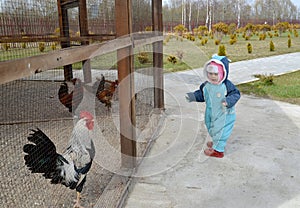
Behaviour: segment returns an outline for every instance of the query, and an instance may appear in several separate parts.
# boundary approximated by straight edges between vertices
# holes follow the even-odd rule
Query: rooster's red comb
[[[93,116],[90,112],[86,111],[81,111],[80,114],[80,118],[86,118],[90,120],[94,119],[93,118]]]

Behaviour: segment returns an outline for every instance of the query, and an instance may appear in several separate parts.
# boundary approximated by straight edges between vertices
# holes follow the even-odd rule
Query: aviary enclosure
[[[1,100],[0,123],[0,163],[1,171],[0,175],[1,185],[0,199],[2,207],[72,207],[77,192],[62,185],[53,185],[40,174],[32,174],[25,165],[23,147],[26,143],[31,129],[39,128],[50,138],[57,148],[57,152],[62,153],[67,146],[80,111],[87,110],[94,115],[95,126],[93,136],[96,152],[93,164],[88,174],[86,183],[82,192],[82,206],[87,207],[121,207],[130,185],[130,176],[140,162],[147,151],[162,119],[161,112],[164,108],[162,62],[162,0],[127,0],[105,0],[101,1],[89,0],[1,0],[0,5],[0,40],[1,44],[0,57],[0,94]],[[63,93],[70,95],[72,91],[71,109],[63,98]],[[80,82],[80,97],[78,102],[78,87]],[[109,93],[103,96],[104,91]],[[100,81],[105,79],[105,83]]]

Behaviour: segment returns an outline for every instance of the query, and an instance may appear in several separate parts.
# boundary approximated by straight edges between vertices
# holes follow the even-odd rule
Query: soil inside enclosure
[[[73,115],[69,112],[67,108],[60,103],[57,95],[61,82],[53,81],[40,81],[18,80],[0,86],[1,105],[0,118],[0,153],[1,157],[0,164],[1,171],[0,176],[1,185],[0,200],[3,207],[29,208],[38,207],[73,207],[77,192],[62,185],[54,185],[40,174],[32,174],[25,165],[23,147],[28,142],[27,138],[30,133],[30,129],[39,128],[51,139],[56,146],[58,153],[63,153],[67,145],[74,126]],[[128,181],[124,180],[119,183],[118,187],[109,185],[121,166],[120,143],[120,134],[118,128],[118,102],[117,95],[115,95],[113,108],[109,110],[104,105],[95,99],[95,109],[96,121],[95,130],[97,135],[94,139],[96,150],[96,156],[91,169],[87,176],[87,180],[82,192],[82,206],[87,207],[94,207],[97,203],[106,200],[101,198],[107,187],[116,188],[115,195],[110,195],[109,204],[113,207],[119,201]],[[138,100],[144,97],[143,92],[140,92],[136,103],[137,107],[137,129],[141,140],[138,144],[138,156],[142,155],[152,134],[151,128],[157,124],[149,121],[153,110],[151,104]],[[147,135],[143,135],[144,130],[147,130]]]

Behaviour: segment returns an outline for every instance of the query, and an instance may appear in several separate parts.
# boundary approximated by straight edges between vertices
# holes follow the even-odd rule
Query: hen
[[[94,127],[94,122],[93,117],[88,111],[81,111],[79,119],[74,128],[68,146],[63,154],[57,153],[55,144],[39,129],[35,130],[29,135],[28,140],[33,143],[24,145],[23,150],[27,154],[24,156],[25,164],[32,173],[42,173],[46,179],[51,179],[51,184],[62,184],[71,189],[76,189],[77,197],[74,207],[80,207],[80,194],[86,181],[86,176],[91,167],[93,159],[95,155],[95,148],[92,139],[92,131]]]
[[[66,82],[63,82],[60,87],[58,93],[59,100],[63,105],[69,109],[69,112],[75,111],[78,106],[81,102],[83,98],[83,85],[82,81],[78,78],[75,78],[70,81],[73,83],[74,87],[73,91],[69,93],[69,88]]]
[[[97,94],[103,90],[104,90],[105,86],[105,81],[106,83],[105,76],[104,78],[103,74],[101,74],[101,79],[97,77],[96,79],[98,80],[94,83],[93,88],[95,91],[96,89],[96,94]]]
[[[111,107],[111,101],[118,85],[118,80],[112,81],[108,80],[107,81],[103,75],[102,75],[101,79],[97,79],[99,80],[94,84],[94,86],[98,86],[96,93],[96,97],[102,104],[103,102],[108,109],[108,111]]]

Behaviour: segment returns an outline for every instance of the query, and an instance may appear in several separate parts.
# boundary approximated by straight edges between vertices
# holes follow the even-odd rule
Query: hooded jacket
[[[204,76],[207,80],[207,73],[206,69],[208,65],[212,62],[215,62],[219,64],[223,65],[224,72],[224,76],[223,79],[220,84],[225,84],[226,88],[226,93],[225,100],[227,104],[227,108],[230,108],[234,106],[240,98],[240,93],[239,91],[233,83],[229,80],[228,81],[229,67],[229,60],[226,56],[222,56],[214,55],[211,60],[208,61],[204,66],[204,71],[203,69]],[[198,90],[194,92],[187,93],[188,96],[190,101],[203,102],[205,102],[203,91],[203,89],[208,82],[208,80],[203,83],[200,86],[199,90]]]
[[[230,80],[228,80],[229,68],[229,59],[225,56],[220,56],[214,55],[204,66],[204,71],[203,69],[204,77],[208,80],[201,84],[199,89],[194,92],[187,93],[188,99],[190,101],[202,102],[206,102],[205,119],[205,123],[209,133],[212,138],[213,142],[213,149],[223,153],[226,143],[232,131],[234,123],[236,119],[235,112],[235,105],[240,98],[240,92]],[[218,83],[211,83],[208,77],[208,71],[213,70],[214,67],[208,68],[212,65],[223,66],[218,68],[215,67],[219,75]],[[227,105],[225,107],[222,103],[225,101]],[[223,73],[219,70],[223,68]]]

